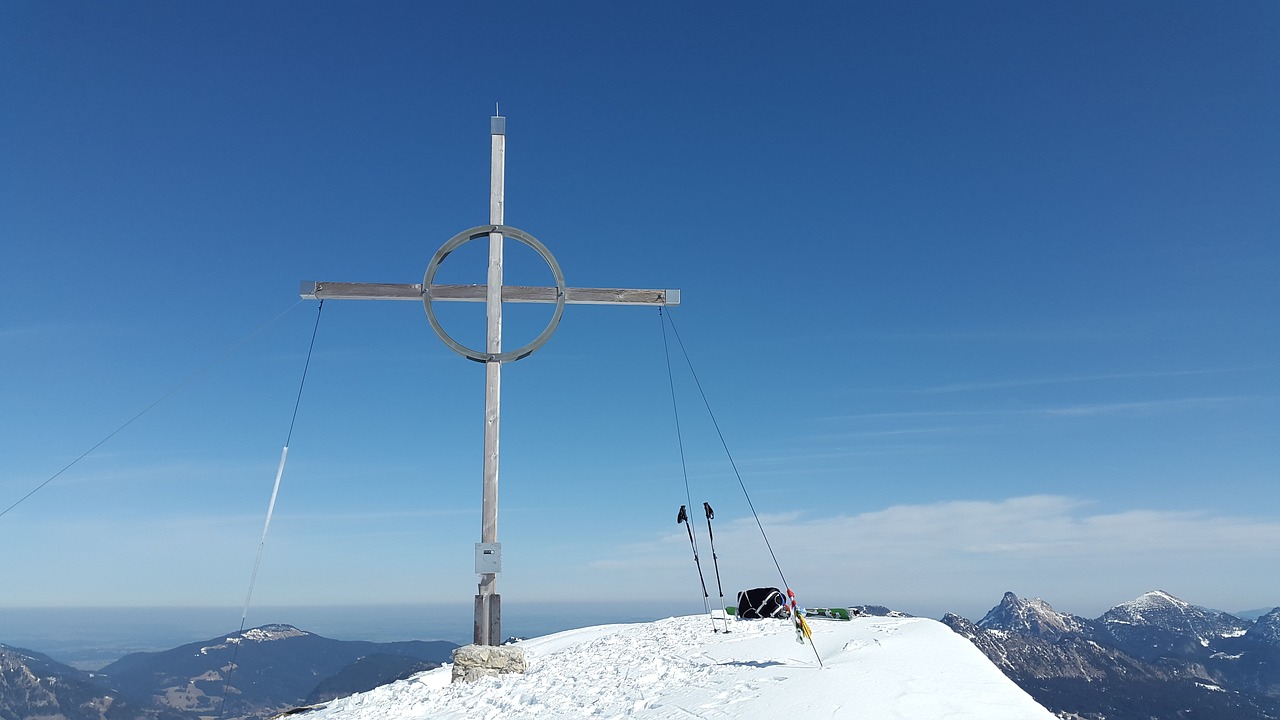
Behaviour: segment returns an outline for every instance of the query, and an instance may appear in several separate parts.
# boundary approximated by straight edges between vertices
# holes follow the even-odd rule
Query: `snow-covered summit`
[[[809,644],[798,644],[790,620],[730,621],[730,633],[714,633],[706,615],[644,623],[583,628],[522,642],[530,669],[523,675],[509,675],[450,685],[450,666],[333,702],[309,719],[409,719],[626,717],[671,720],[695,717],[731,717],[746,720],[774,720],[779,717],[864,717],[885,720],[942,717],[980,720],[1052,720],[1052,715],[1006,677],[969,642],[936,621],[919,618],[858,617],[851,621],[813,620],[811,624],[822,667]]]
[[[259,643],[269,642],[310,635],[309,633],[287,624],[271,624],[247,630],[227,637],[221,644],[201,647],[199,651],[201,655],[207,654],[211,651],[225,648],[230,645],[250,642]]]
[[[1145,593],[1133,600],[1121,603],[1110,610],[1118,617],[1123,616],[1128,619],[1141,623],[1146,621],[1145,615],[1158,616],[1172,612],[1185,613],[1198,608],[1164,591],[1154,590]]]
[[[1204,637],[1240,635],[1252,624],[1228,614],[1216,612],[1184,601],[1166,592],[1157,590],[1145,593],[1137,598],[1120,604],[1107,611],[1099,619],[1113,627],[1117,625],[1151,626],[1170,631],[1198,635]]]
[[[1015,632],[1053,639],[1067,634],[1084,632],[1087,628],[1087,621],[1076,616],[1055,611],[1048,603],[1039,598],[1023,599],[1010,592],[1006,592],[999,604],[990,611],[976,625],[984,629]]]
[[[1191,653],[1198,651],[1212,654],[1215,643],[1224,638],[1234,638],[1243,635],[1253,623],[1228,614],[1214,611],[1191,604],[1162,591],[1153,591],[1144,594],[1137,599],[1120,604],[1110,609],[1099,618],[1101,627],[1117,644],[1135,657],[1150,660],[1172,652]]]
[[[240,641],[267,642],[308,635],[310,634],[291,625],[283,624],[271,624],[247,630],[239,634],[239,638],[227,638],[231,642]]]

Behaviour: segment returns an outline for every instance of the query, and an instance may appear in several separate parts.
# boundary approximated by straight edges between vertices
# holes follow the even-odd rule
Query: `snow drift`
[[[766,719],[851,717],[912,720],[936,718],[986,720],[1051,720],[1055,717],[1003,675],[977,648],[942,624],[922,618],[862,617],[849,621],[812,620],[814,641],[826,667],[820,667],[810,646],[798,644],[790,620],[730,621],[731,633],[715,633],[706,615],[671,618],[650,623],[599,626],[568,631],[522,642],[530,667],[526,674],[487,678],[470,684],[451,684],[448,666],[335,702],[306,717],[338,720],[377,719],[573,718],[578,717],[671,719],[706,718]]]

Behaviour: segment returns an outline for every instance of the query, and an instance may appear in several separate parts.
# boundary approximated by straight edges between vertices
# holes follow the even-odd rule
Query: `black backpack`
[[[741,619],[788,618],[790,613],[783,595],[778,588],[756,588],[739,592],[738,601],[737,616]]]

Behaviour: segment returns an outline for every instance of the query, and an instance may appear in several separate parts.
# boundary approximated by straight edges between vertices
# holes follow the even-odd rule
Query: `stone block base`
[[[452,654],[453,663],[452,682],[470,682],[480,678],[510,673],[525,673],[526,663],[523,649],[512,646],[489,646],[472,644],[456,648]]]

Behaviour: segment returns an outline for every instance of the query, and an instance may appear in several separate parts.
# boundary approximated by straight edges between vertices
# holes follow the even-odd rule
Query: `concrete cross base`
[[[512,673],[524,673],[526,669],[526,662],[523,649],[511,646],[491,646],[471,644],[455,649],[452,654],[453,663],[452,682],[470,682],[483,677],[489,677]]]

